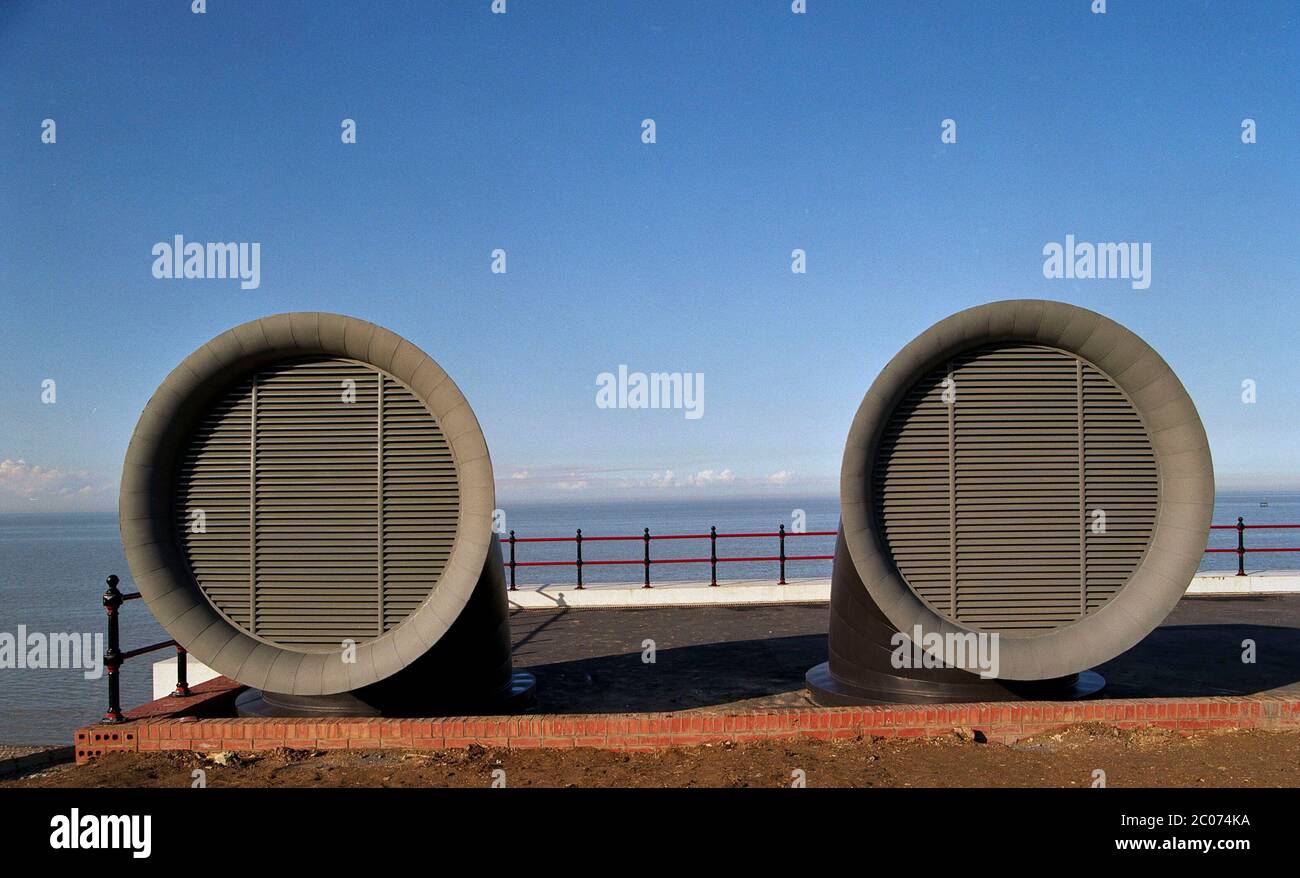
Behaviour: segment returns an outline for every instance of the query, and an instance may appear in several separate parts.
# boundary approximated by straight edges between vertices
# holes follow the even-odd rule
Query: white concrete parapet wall
[[[830,601],[830,578],[789,580],[785,586],[775,584],[772,580],[722,581],[715,588],[702,581],[653,583],[653,588],[647,589],[635,583],[588,583],[581,591],[571,584],[523,586],[508,595],[513,608],[532,609],[564,607],[591,608],[678,606],[720,604],[800,603]],[[1187,590],[1187,595],[1300,594],[1300,570],[1294,571],[1259,571],[1240,577],[1228,572],[1199,573],[1194,577]]]
[[[1283,594],[1300,593],[1300,570],[1267,570],[1248,573],[1244,576],[1238,576],[1229,571],[1201,572],[1194,577],[1186,592],[1190,595]]]
[[[153,696],[155,700],[169,696],[174,692],[177,680],[177,657],[173,655],[153,664]],[[216,678],[220,674],[196,660],[191,656],[187,656],[186,670],[187,682],[191,688],[199,684]]]

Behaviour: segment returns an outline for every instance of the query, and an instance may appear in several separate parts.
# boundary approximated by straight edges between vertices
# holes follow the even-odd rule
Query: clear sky
[[[328,310],[370,319],[410,339],[436,358],[465,391],[486,432],[503,499],[834,493],[847,426],[871,380],[902,344],[948,313],[993,299],[1041,296],[1100,310],[1145,337],[1183,378],[1208,428],[1221,488],[1300,486],[1297,278],[1300,274],[1300,13],[1296,2],[1146,2],[1111,0],[1101,16],[1084,0],[989,3],[807,0],[807,14],[792,14],[789,0],[656,2],[508,0],[506,14],[492,14],[489,0],[358,3],[210,0],[201,16],[184,0],[111,3],[0,2],[0,510],[113,509],[122,457],[138,415],[156,386],[195,347],[236,323],[285,310]],[[188,241],[260,242],[261,286],[247,291],[236,281],[154,279],[152,247],[178,234]],[[618,368],[705,374],[704,413],[597,408],[597,375]],[[1151,281],[1045,279],[1043,246],[1066,238],[1152,244]],[[357,143],[341,143],[341,121],[357,121]],[[957,143],[941,143],[942,120],[956,121]],[[807,251],[806,274],[791,272],[793,249]],[[507,273],[491,272],[494,249],[507,251]],[[1257,143],[1241,142],[1245,118],[1256,120]],[[1257,403],[1241,402],[1243,380],[1256,381]],[[56,403],[42,403],[44,379],[55,379]],[[43,119],[55,119],[56,142],[42,142]],[[645,118],[654,119],[656,143],[642,142]]]

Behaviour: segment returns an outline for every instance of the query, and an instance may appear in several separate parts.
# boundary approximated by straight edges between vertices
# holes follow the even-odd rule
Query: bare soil
[[[1110,787],[1203,787],[1300,786],[1300,733],[1248,731],[1202,733],[1186,736],[1154,729],[1121,730],[1087,723],[1010,744],[979,743],[961,734],[931,739],[861,739],[838,742],[801,740],[715,745],[644,752],[589,750],[498,750],[479,747],[435,752],[373,751],[275,751],[211,754],[178,751],[143,754],[110,754],[84,766],[63,765],[0,784],[15,787],[188,787],[194,783],[194,770],[203,769],[208,787],[482,787],[492,785],[496,769],[503,769],[508,787],[766,787],[792,785],[801,770],[808,787],[1086,787],[1094,784],[1094,772],[1101,768]]]

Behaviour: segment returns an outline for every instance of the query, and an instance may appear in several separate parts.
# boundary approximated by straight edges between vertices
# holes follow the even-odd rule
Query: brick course
[[[375,749],[436,750],[462,748],[475,744],[500,748],[593,748],[630,750],[801,737],[828,740],[865,736],[894,737],[942,736],[962,727],[991,741],[1009,742],[1073,723],[1101,722],[1127,728],[1146,725],[1186,732],[1228,728],[1300,729],[1300,698],[1267,695],[1224,697],[1106,700],[1081,702],[1038,702],[769,709],[722,712],[498,716],[425,718],[232,718],[213,714],[229,713],[239,686],[223,677],[197,687],[189,698],[164,698],[129,712],[127,723],[78,728],[74,742],[77,762],[83,763],[108,751],[308,749]]]

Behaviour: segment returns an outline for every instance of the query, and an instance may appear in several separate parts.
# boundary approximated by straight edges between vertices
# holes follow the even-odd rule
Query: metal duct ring
[[[225,676],[252,687],[290,695],[313,696],[348,692],[387,679],[429,651],[457,619],[483,573],[493,539],[494,482],[487,446],[476,418],[457,386],[426,353],[389,331],[359,319],[332,314],[309,312],[276,315],[248,322],[219,335],[195,351],[167,376],[147,405],[137,425],[125,458],[119,506],[122,537],[129,566],[149,609],[172,638],[197,659]],[[419,420],[415,399],[433,419],[448,448],[455,475],[455,535],[426,598],[409,586],[403,607],[386,628],[383,619],[383,572],[374,574],[379,585],[380,616],[373,636],[355,641],[355,661],[343,661],[344,644],[280,642],[247,629],[217,607],[193,574],[177,507],[177,484],[194,436],[211,412],[243,381],[260,372],[323,358],[341,361],[376,374],[381,413],[385,391],[400,395],[406,425]],[[377,553],[383,554],[384,487],[380,486],[375,514],[381,523]],[[286,551],[319,552],[315,539],[300,547],[288,539]],[[250,606],[255,599],[256,580],[250,568]],[[423,477],[414,471],[405,481],[417,486]],[[292,473],[292,453],[280,470]],[[250,538],[249,554],[259,551],[256,538]],[[322,525],[322,538],[329,540],[329,527]],[[311,601],[313,592],[304,590],[302,600]],[[309,418],[302,430],[316,430]]]
[[[1022,299],[981,305],[944,319],[913,340],[885,367],[864,397],[850,429],[841,472],[842,528],[855,570],[869,594],[894,627],[910,636],[918,626],[924,634],[961,634],[999,629],[996,622],[977,625],[963,622],[958,611],[962,575],[953,575],[952,601],[924,598],[901,571],[879,515],[883,502],[880,478],[882,442],[897,442],[896,413],[921,382],[949,363],[989,346],[1031,346],[1077,358],[1081,375],[1090,366],[1119,390],[1135,410],[1155,461],[1156,497],[1151,532],[1126,581],[1093,607],[1088,602],[1088,568],[1081,556],[1077,562],[1083,598],[1076,619],[1001,632],[998,677],[1010,680],[1036,680],[1067,676],[1106,661],[1133,646],[1158,625],[1183,594],[1203,555],[1213,507],[1214,479],[1208,440],[1191,398],[1165,361],[1133,332],[1099,314],[1064,303]],[[1014,586],[997,592],[998,563],[970,576],[981,581],[984,606],[1040,605],[1051,602],[1032,573],[1025,574],[1025,559],[1035,558],[1033,546],[1014,547],[1014,539],[999,557],[1012,559],[1001,572]],[[952,469],[947,489],[956,523],[963,464],[950,443],[946,452]],[[1033,520],[1035,489],[1025,489],[1019,501],[1012,485],[1000,508],[1016,507],[1027,522]],[[992,416],[1016,423],[1016,409],[999,412],[998,390],[985,395]],[[959,525],[946,536],[953,541],[952,571],[961,570]],[[1079,497],[1084,496],[1083,425],[1074,446],[1079,449]],[[999,367],[1012,383],[1017,369],[1004,363]],[[927,525],[920,525],[914,545],[923,546]],[[955,406],[961,412],[962,386],[957,380]],[[1078,392],[1081,423],[1083,389]]]

